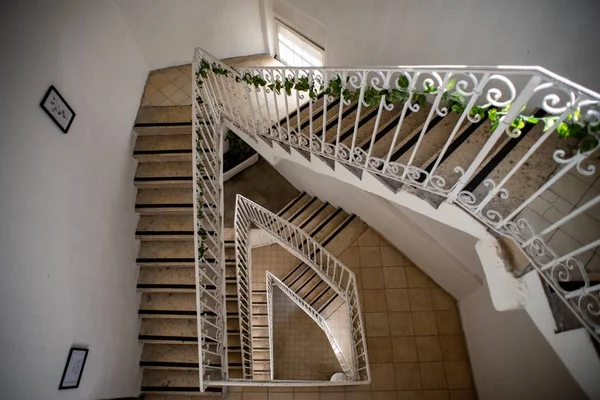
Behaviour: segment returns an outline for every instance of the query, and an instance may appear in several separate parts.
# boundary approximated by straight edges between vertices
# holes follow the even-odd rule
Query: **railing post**
[[[503,136],[507,127],[510,126],[515,117],[520,113],[521,109],[533,95],[535,89],[541,82],[541,77],[535,73],[530,79],[517,98],[513,103],[510,109],[501,121],[481,150],[460,179],[452,191],[448,194],[447,202],[451,204],[455,202],[461,192],[475,174],[480,166],[497,143]]]

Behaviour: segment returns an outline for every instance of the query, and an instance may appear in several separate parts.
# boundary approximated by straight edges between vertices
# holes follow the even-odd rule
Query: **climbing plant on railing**
[[[427,101],[427,95],[437,95],[442,90],[442,101],[446,102],[449,109],[458,114],[463,113],[468,105],[468,101],[455,89],[456,81],[452,78],[444,88],[437,88],[426,81],[424,90],[409,87],[409,80],[406,76],[402,75],[397,79],[395,88],[386,88],[380,89],[366,84],[362,93],[362,101],[367,106],[379,105],[383,98],[387,104],[398,103],[402,104],[410,100],[414,104],[425,105]],[[259,74],[251,74],[247,72],[240,76],[234,76],[237,82],[243,82],[256,88],[266,88],[276,91],[279,95],[283,90],[289,97],[293,90],[305,93],[314,101],[321,94],[337,97],[342,96],[345,101],[359,101],[361,94],[361,89],[354,90],[347,87],[348,77],[345,83],[339,75],[329,80],[326,87],[317,87],[314,81],[307,76],[276,78],[270,83]],[[567,139],[571,138],[579,140],[579,151],[585,153],[598,147],[600,135],[600,123],[594,124],[581,119],[581,109],[578,108],[556,127],[557,134],[562,138]],[[491,123],[491,131],[495,130],[513,105],[510,103],[500,110],[490,104],[480,105],[473,105],[469,111],[469,116],[478,121],[488,119]],[[556,115],[541,117],[523,114],[519,114],[510,124],[507,133],[514,137],[519,136],[521,130],[528,124],[544,123],[544,132],[553,127],[558,121],[560,117]],[[232,71],[202,59],[196,77],[199,87],[203,84],[202,78],[207,78],[209,71],[226,77],[232,75]]]

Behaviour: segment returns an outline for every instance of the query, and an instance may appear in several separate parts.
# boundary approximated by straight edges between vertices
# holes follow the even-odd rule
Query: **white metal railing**
[[[308,234],[301,229],[262,207],[238,194],[236,198],[235,224],[236,236],[242,237],[247,236],[252,224],[268,233],[281,245],[313,269],[345,302],[348,311],[351,334],[353,359],[351,364],[356,368],[353,375],[354,380],[366,383],[370,382],[370,375],[363,319],[359,301],[358,290],[354,273],[331,254]],[[240,254],[236,253],[239,262],[243,263],[250,251],[249,243],[245,242],[245,248],[240,247]]]
[[[330,329],[325,319],[315,309],[293,290],[267,270],[266,278],[267,293],[272,292],[273,285],[277,286],[285,294],[313,320],[324,332],[331,346],[333,351],[336,356],[345,375],[350,379],[355,379],[356,377],[351,366],[346,359],[341,348]],[[269,316],[271,316],[271,311],[273,307],[271,295],[268,301]],[[274,379],[274,371],[273,358],[271,354],[271,379]],[[269,330],[271,349],[272,347],[272,321],[270,320],[270,325]]]
[[[250,231],[248,228],[248,221],[234,219],[235,237],[236,272],[240,336],[242,355],[243,375],[245,379],[253,379],[253,355],[252,332],[252,287],[251,264],[251,252],[247,250],[250,245]]]
[[[274,368],[274,338],[273,329],[274,325],[273,318],[273,297],[272,284],[269,284],[268,277],[267,275],[266,288],[267,311],[268,327],[268,333],[269,355],[270,377],[271,381],[275,379]]]
[[[550,244],[553,233],[583,220],[600,202],[600,194],[587,196],[586,202],[573,205],[575,211],[553,221],[550,227],[537,228],[525,215],[535,201],[569,173],[588,181],[597,174],[594,160],[600,152],[600,94],[579,85],[540,67],[414,66],[354,68],[336,67],[310,68],[276,67],[259,67],[236,70],[228,67],[201,49],[196,49],[196,58],[203,67],[204,100],[212,104],[214,113],[229,125],[242,130],[254,139],[262,138],[309,153],[313,156],[332,160],[445,198],[448,203],[457,205],[498,233],[513,239],[527,256],[538,273],[574,313],[583,326],[600,342],[600,277],[585,269],[591,253],[599,254],[600,237],[589,238],[560,250]],[[468,186],[500,147],[520,136],[534,124],[544,124],[542,132],[511,165],[474,187]],[[453,145],[468,124],[484,124],[489,125],[489,135],[464,164],[447,165]],[[426,135],[435,119],[447,116],[455,112],[455,121],[448,136],[440,143],[431,157],[426,157]],[[410,113],[422,112],[424,117],[401,163],[395,156],[403,143],[402,132]],[[518,184],[535,176],[542,162],[538,162],[540,156],[547,156],[542,163],[551,164],[551,171],[528,193]],[[390,140],[378,143],[377,132],[384,123],[389,124]],[[368,112],[374,122],[367,131],[358,123]],[[306,104],[305,116],[298,118],[292,113]],[[556,144],[556,135],[570,138]]]
[[[194,101],[192,113],[193,129],[192,133],[193,163],[194,242],[197,320],[200,390],[204,391],[211,381],[220,381],[227,375],[227,345],[225,297],[225,271],[223,211],[223,172],[222,168],[223,124],[212,110],[214,106],[211,102],[200,104]],[[208,94],[194,79],[193,84],[193,97],[197,99]],[[194,62],[193,69],[195,77],[198,70],[198,64]]]

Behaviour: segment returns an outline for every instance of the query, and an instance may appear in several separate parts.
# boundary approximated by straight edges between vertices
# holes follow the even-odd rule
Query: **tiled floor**
[[[158,70],[150,71],[142,98],[141,107],[158,106],[176,106],[191,105],[191,95],[192,89],[191,82],[191,64],[187,64]]]
[[[253,388],[232,387],[227,398],[237,400],[314,400],[431,400],[435,399],[464,400],[476,399],[469,360],[464,340],[460,318],[455,300],[409,260],[392,247],[375,232],[369,229],[338,258],[355,272],[361,293],[372,379],[372,383],[366,386],[322,388],[293,388],[287,387]],[[190,400],[193,398],[170,396],[166,400]],[[153,397],[147,400],[166,399]]]
[[[275,286],[273,293],[274,358],[275,379],[294,380],[329,380],[334,373],[342,371],[338,361],[325,334],[313,320],[285,294]]]
[[[224,183],[224,200],[225,204],[224,217],[224,221],[225,227],[233,227],[233,223],[235,211],[235,202],[236,194],[240,194],[271,211],[276,213],[299,194],[299,191],[280,175],[268,162],[260,157],[258,162],[230,179]]]
[[[270,271],[272,274],[281,279],[293,268],[301,261],[278,244],[254,248],[251,253],[252,261],[252,284],[260,284],[260,290],[265,290],[266,271]]]

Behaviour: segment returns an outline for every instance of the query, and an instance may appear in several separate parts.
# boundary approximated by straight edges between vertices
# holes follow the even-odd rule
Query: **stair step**
[[[140,336],[148,337],[148,340],[159,340],[158,338],[162,337],[164,341],[184,341],[197,340],[196,316],[192,318],[170,319],[166,320],[156,319],[142,319],[140,331]]]
[[[361,219],[354,215],[350,215],[345,218],[342,223],[335,228],[323,241],[321,244],[325,249],[336,257],[340,255],[364,233],[368,229],[368,225],[364,223]]]
[[[324,204],[324,203],[317,198],[313,197],[303,206],[299,209],[292,215],[288,218],[288,222],[301,228],[302,228],[304,223],[309,221],[311,217],[313,217]]]
[[[139,189],[136,199],[136,205],[135,209],[137,213],[141,215],[170,214],[181,214],[191,216],[193,209],[193,193],[190,181],[189,188],[177,188],[143,189]],[[215,206],[210,204],[205,204],[204,206],[207,212],[210,212]]]
[[[194,248],[194,244],[193,240],[188,240],[186,241],[167,241],[163,242],[145,241],[142,242],[138,254],[138,258],[145,259],[195,259]]]
[[[174,106],[152,107],[140,107],[137,114],[134,127],[134,131],[140,135],[137,128],[148,126],[156,126],[162,128],[173,126],[187,126],[189,130],[187,133],[191,133],[192,119],[192,107],[188,105],[186,106]]]
[[[192,170],[192,163],[188,162],[148,162],[146,163],[140,163],[138,166],[135,177],[136,180],[140,180],[165,179],[169,178],[174,179],[189,179],[190,181],[193,175]]]
[[[192,151],[192,135],[191,132],[186,134],[152,135],[141,136],[137,138],[134,149],[134,154],[137,152],[164,151],[168,151],[175,150],[179,151],[184,150]]]
[[[190,365],[195,365],[191,368],[198,368],[198,347],[197,343],[189,344],[157,344],[147,343],[144,344],[141,358],[141,362],[164,363],[182,363]]]
[[[170,315],[174,316],[181,315],[196,315],[196,297],[195,293],[143,293],[140,303],[140,309],[139,313],[145,315]]]
[[[487,208],[493,209],[506,216],[537,191],[554,173],[561,166],[552,158],[557,150],[562,150],[569,155],[576,148],[577,140],[565,140],[556,135],[550,135],[548,139],[538,148],[526,162],[523,168],[519,169],[506,183],[503,188],[509,191],[510,196],[506,199],[496,197],[489,204]],[[464,189],[473,192],[478,198],[483,199],[490,190],[482,183],[487,179],[491,179],[496,183],[500,182],[543,134],[543,123],[533,126],[528,124],[522,131],[518,138],[510,138],[483,167],[473,179]],[[534,165],[536,168],[527,168],[528,165]],[[541,112],[536,116],[544,116]]]
[[[413,158],[412,165],[421,168],[425,168],[427,161],[443,147],[456,125],[460,116],[453,112],[449,112],[447,116],[442,118],[438,117],[432,119],[425,134],[422,138],[418,149]],[[417,136],[413,137],[412,144],[403,154],[393,161],[406,165],[412,155],[421,132],[419,131]],[[465,129],[471,124],[468,122],[463,122],[459,130]]]
[[[352,145],[352,141],[355,140],[355,146],[358,147],[371,138],[376,121],[376,117],[378,112],[378,105],[367,107],[361,107],[361,113],[359,117],[358,128],[355,135],[353,134],[356,122],[357,113],[353,113],[349,118],[347,122],[343,124],[342,133],[340,137],[340,142],[350,148]],[[383,122],[384,124],[390,115],[393,119],[394,113],[386,112],[382,115]]]
[[[171,370],[157,369],[155,370],[145,370],[143,376],[142,391],[149,391],[144,387],[161,388],[167,388],[176,391],[184,391],[180,388],[185,388],[192,392],[199,391],[199,375],[197,370]]]

